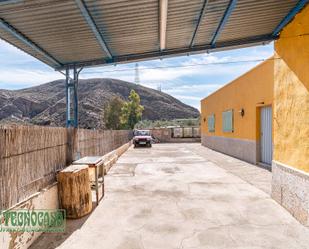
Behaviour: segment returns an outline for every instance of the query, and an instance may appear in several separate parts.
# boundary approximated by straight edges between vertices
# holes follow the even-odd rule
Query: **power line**
[[[159,69],[177,68],[181,68],[199,66],[218,65],[232,64],[241,63],[261,62],[263,62],[267,60],[273,60],[282,59],[280,58],[270,58],[268,59],[261,59],[251,60],[237,61],[210,63],[200,63],[189,65],[170,66],[158,67],[151,67],[139,68],[139,70]],[[305,34],[301,34],[290,36],[280,37],[280,39],[288,39],[292,38],[308,36],[309,34],[309,33],[303,33]],[[103,72],[114,72],[125,71],[129,71],[136,70],[133,68],[125,68],[127,69],[123,69],[107,70]],[[84,72],[84,74],[97,74],[101,72],[99,72]],[[57,71],[61,73],[63,72],[59,71]],[[104,66],[108,66],[106,65],[101,65]],[[107,65],[110,66],[112,65]]]
[[[281,59],[279,58],[272,58],[268,59],[261,59],[249,60],[229,61],[219,62],[199,63],[183,65],[165,66],[149,67],[139,68],[139,70],[147,70],[160,69],[179,68],[184,68],[200,66],[222,65],[232,64],[249,63],[254,63],[263,62],[267,60],[272,60]],[[106,70],[102,71],[104,72],[117,72],[128,71],[132,71],[137,70],[134,68],[126,68],[122,69]],[[96,74],[101,72],[83,72],[86,74]]]

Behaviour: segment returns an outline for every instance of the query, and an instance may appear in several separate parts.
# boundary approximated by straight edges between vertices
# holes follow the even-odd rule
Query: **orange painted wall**
[[[257,113],[259,103],[264,102],[264,105],[271,105],[273,101],[274,66],[274,61],[271,57],[270,59],[260,64],[251,70],[207,97],[201,101],[201,134],[210,136],[214,135],[235,138],[253,140],[259,140],[259,134],[257,130],[259,122],[259,116]],[[234,132],[222,132],[222,112],[233,108],[234,112]],[[207,121],[207,116],[211,114],[215,114],[215,132],[208,132]],[[245,114],[243,118],[239,112],[242,108],[245,110]]]
[[[309,5],[307,5],[284,29],[281,33],[279,38],[275,43],[275,65],[274,104],[274,160],[304,171],[309,172]]]

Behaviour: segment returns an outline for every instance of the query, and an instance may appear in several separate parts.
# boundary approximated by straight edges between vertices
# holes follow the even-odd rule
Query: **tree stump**
[[[90,184],[89,179],[88,165],[72,165],[59,172],[57,176],[59,199],[61,208],[66,209],[66,218],[79,218],[86,215],[91,212],[92,208],[92,197]]]

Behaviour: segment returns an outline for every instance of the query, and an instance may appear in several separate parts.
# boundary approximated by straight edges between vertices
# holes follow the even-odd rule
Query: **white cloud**
[[[207,96],[221,87],[222,87],[222,84],[194,84],[192,85],[184,85],[173,87],[167,88],[163,88],[163,92],[167,93],[180,100],[183,102],[188,104],[200,110],[200,100]]]
[[[168,88],[163,88],[164,90],[164,92],[175,94],[179,93],[183,94],[187,94],[189,91],[192,95],[194,92],[194,95],[199,94],[197,95],[201,94],[204,95],[206,91],[207,92],[210,92],[216,90],[221,87],[222,87],[222,84],[194,84],[190,85],[184,85],[173,87]]]
[[[267,47],[264,52],[263,47],[246,49],[246,52],[239,52],[235,55],[229,55],[229,52],[224,52],[211,54],[207,54],[179,57],[178,60],[174,58],[173,59],[157,60],[151,61],[151,66],[146,62],[141,62],[139,68],[141,82],[145,84],[178,80],[184,77],[191,77],[202,76],[207,77],[211,76],[234,75],[240,75],[257,64],[256,60],[266,59],[272,55],[272,50]],[[115,67],[103,67],[87,70],[83,77],[110,77],[117,78],[128,81],[134,81],[134,66],[132,65],[118,65]],[[232,61],[239,63],[224,64]],[[198,65],[200,64],[210,64],[208,65]]]
[[[134,75],[133,71],[119,71],[111,72],[109,71],[105,72],[104,69],[103,67],[102,69],[94,71],[90,71],[90,72],[86,69],[81,72],[80,77],[81,79],[94,78],[113,78],[125,81],[132,82],[134,81]]]
[[[0,83],[2,83],[2,85],[7,85],[7,88],[14,88],[14,86],[18,86],[22,85],[27,86],[33,86],[52,81],[56,79],[64,78],[61,74],[55,71],[48,72],[39,70],[35,70],[29,71],[31,70],[17,69],[13,68],[5,69],[0,68]]]
[[[246,48],[245,49],[214,53],[210,54],[203,54],[160,60],[139,63],[141,84],[156,89],[160,84],[163,91],[177,98],[186,103],[199,108],[199,100],[203,98],[227,83],[255,66],[259,62],[242,62],[265,59],[271,56],[273,52],[272,46]],[[12,88],[33,86],[65,77],[59,73],[54,71],[35,59],[3,41],[0,40],[0,87],[4,87],[8,89]],[[79,78],[113,78],[133,82],[135,73],[134,68],[135,63],[123,65],[89,68],[83,70]],[[232,61],[240,63],[227,63]],[[210,64],[208,65],[196,65],[197,64]],[[195,66],[189,66],[194,64]]]
[[[0,39],[0,61],[1,65],[6,66],[23,66],[24,64],[31,63],[36,63],[43,64],[31,56],[27,54],[21,50]]]
[[[174,95],[175,98],[180,99],[189,100],[193,100],[200,101],[200,98],[198,97],[193,96],[181,95]]]

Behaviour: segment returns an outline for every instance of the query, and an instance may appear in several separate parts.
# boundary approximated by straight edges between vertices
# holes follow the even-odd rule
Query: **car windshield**
[[[148,130],[139,130],[137,131],[136,131],[135,135],[138,136],[150,136],[150,131]]]

